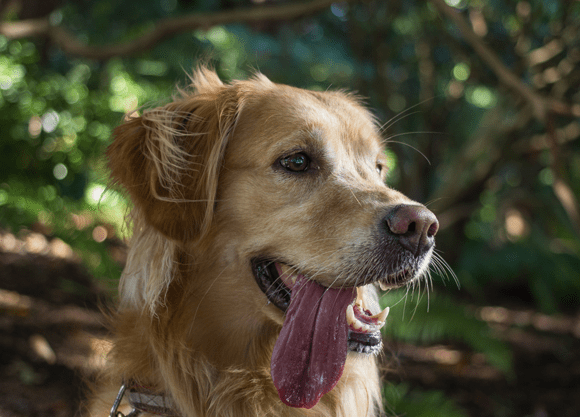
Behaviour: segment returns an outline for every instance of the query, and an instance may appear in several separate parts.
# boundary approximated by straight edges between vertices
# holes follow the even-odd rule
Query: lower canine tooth
[[[348,305],[346,311],[346,316],[348,325],[349,324],[354,325],[355,319],[353,307],[352,305]]]
[[[379,324],[380,323],[383,323],[384,326],[384,324],[388,315],[390,311],[390,307],[386,307],[384,310],[377,314],[371,317],[372,318],[377,320]]]
[[[369,318],[375,319],[376,323],[372,324],[362,323],[355,315],[353,306],[352,304],[347,306],[346,311],[346,315],[347,323],[351,326],[356,330],[361,330],[364,332],[374,332],[378,331],[385,325],[386,319],[389,313],[390,309],[391,308],[387,307],[381,312],[373,316],[369,316]]]
[[[364,293],[365,289],[362,287],[357,287],[357,294],[355,304],[359,305],[360,308],[363,309],[365,308],[364,297]]]
[[[283,274],[287,274],[290,275],[291,271],[290,272],[290,267],[288,265],[280,263],[276,264],[279,265],[281,270]]]

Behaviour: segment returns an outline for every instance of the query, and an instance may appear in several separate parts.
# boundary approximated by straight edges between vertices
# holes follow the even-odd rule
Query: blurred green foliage
[[[474,351],[483,353],[490,364],[503,372],[506,376],[510,376],[512,371],[511,352],[505,343],[497,339],[486,322],[476,318],[473,307],[461,304],[449,296],[440,292],[428,294],[424,294],[419,291],[411,296],[404,296],[399,292],[390,292],[380,297],[383,308],[390,305],[391,309],[388,319],[388,323],[383,330],[384,335],[393,340],[429,345],[443,341],[461,341]]]
[[[445,394],[439,391],[426,391],[415,389],[411,390],[409,384],[386,384],[383,391],[388,415],[397,416],[428,417],[465,417],[468,415],[462,410],[451,400],[445,397]]]
[[[297,20],[217,25],[176,35],[137,55],[101,61],[69,56],[43,38],[9,40],[0,35],[0,166],[0,226],[15,233],[42,225],[50,234],[69,243],[99,280],[117,279],[121,269],[110,257],[107,242],[113,236],[124,238],[123,220],[128,202],[113,190],[107,190],[107,169],[102,157],[113,129],[128,111],[169,101],[175,86],[187,83],[186,72],[201,61],[210,61],[225,80],[244,77],[259,69],[274,81],[312,89],[345,88],[362,94],[384,124],[390,173],[389,184],[434,209],[442,222],[437,247],[459,277],[462,292],[436,278],[428,306],[426,294],[411,308],[394,308],[386,336],[421,344],[453,339],[487,355],[489,363],[509,374],[511,353],[470,310],[469,304],[532,306],[549,313],[577,312],[580,305],[580,250],[579,227],[558,191],[559,180],[568,186],[572,207],[580,194],[580,119],[554,115],[550,120],[553,133],[535,119],[523,101],[499,83],[498,78],[465,41],[456,27],[440,15],[431,2],[411,1],[336,3],[321,13]],[[548,0],[510,1],[448,0],[516,77],[539,93],[569,104],[580,105],[580,49],[580,2]],[[153,0],[129,1],[97,0],[56,3],[48,16],[53,25],[62,26],[89,45],[102,46],[129,41],[151,30],[159,19],[191,13],[208,13],[256,5],[250,0]],[[419,416],[436,409],[446,410],[445,415],[463,415],[437,393],[408,393],[407,385],[396,388],[402,398],[424,399],[417,403],[437,405],[421,411],[399,401],[389,386],[385,392],[396,412]],[[99,224],[109,227],[109,239],[103,243],[92,234]],[[401,295],[388,293],[383,300],[387,305],[400,304]],[[5,20],[17,20],[17,10],[3,10]],[[548,48],[556,40],[559,49]],[[549,55],[541,61],[539,51]],[[86,221],[74,221],[76,214]],[[549,142],[554,133],[557,144]]]

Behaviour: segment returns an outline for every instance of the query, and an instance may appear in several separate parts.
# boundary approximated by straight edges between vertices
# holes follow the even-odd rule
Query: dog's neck
[[[233,416],[249,416],[262,417],[267,416],[308,417],[368,417],[381,415],[381,403],[378,376],[378,371],[374,357],[352,357],[347,360],[343,377],[332,391],[325,395],[312,410],[286,407],[278,398],[269,373],[269,369],[254,369],[232,368],[219,371],[202,357],[191,357],[188,371],[179,382],[180,386],[176,386],[176,381],[157,381],[154,386],[143,389],[143,385],[132,383],[133,394],[127,395],[133,407],[142,412],[155,415],[178,417]],[[152,398],[163,407],[142,405]],[[145,372],[151,378],[152,374]]]
[[[180,321],[194,312],[184,313],[182,318],[176,313],[181,307],[166,315],[151,317],[141,312],[123,312],[117,332],[118,338],[113,353],[115,372],[126,380],[132,379],[172,398],[180,415],[192,417],[212,415],[227,416],[249,415],[262,416],[374,416],[375,405],[381,403],[376,362],[375,357],[349,357],[341,381],[333,390],[323,397],[319,404],[312,410],[290,408],[281,403],[272,382],[269,361],[258,358],[271,358],[271,350],[276,339],[278,330],[275,324],[268,328],[254,328],[254,342],[239,343],[234,350],[237,334],[229,328],[229,345],[218,349],[219,341],[209,345],[221,354],[212,356],[198,347],[207,345],[195,343],[195,337],[208,337],[212,333],[192,331],[190,346],[173,342],[184,339],[172,336],[170,332],[185,331],[187,326],[174,327],[169,331],[171,320]],[[168,292],[166,309],[171,310],[171,293],[180,289],[172,287]],[[223,348],[232,353],[229,364],[223,358]],[[149,357],[151,361],[143,362],[143,357]],[[270,352],[258,351],[266,347]],[[174,379],[161,379],[170,375]],[[214,329],[221,332],[225,329]]]
[[[211,253],[211,248],[189,248],[168,246],[161,239],[149,249],[153,252],[172,251],[172,256],[164,256],[174,264],[173,274],[154,313],[138,304],[129,302],[120,309],[116,322],[116,341],[112,356],[112,366],[118,382],[119,375],[125,381],[133,380],[171,398],[182,415],[192,417],[213,415],[226,416],[374,416],[375,404],[380,404],[380,394],[375,357],[348,357],[342,378],[334,389],[323,397],[319,404],[310,410],[289,407],[280,402],[270,374],[270,357],[281,327],[282,314],[266,302],[247,295],[244,287],[234,285],[239,281],[240,267],[235,253],[228,259],[219,259]],[[164,281],[153,276],[155,269],[150,267],[147,271],[149,281]],[[130,259],[136,262],[154,254],[143,253]],[[139,265],[128,265],[126,271],[139,270]],[[123,280],[138,279],[138,276],[124,275]],[[140,288],[134,284],[125,286],[125,290]],[[250,275],[247,286],[255,285]],[[121,297],[130,300],[134,298],[121,293]]]

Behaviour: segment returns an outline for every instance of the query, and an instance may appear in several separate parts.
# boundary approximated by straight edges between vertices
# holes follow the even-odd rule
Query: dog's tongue
[[[353,302],[355,295],[354,289],[337,289],[325,288],[299,274],[292,290],[291,300],[282,329],[274,348],[271,363],[271,374],[281,400],[286,404],[293,407],[311,408],[318,403],[321,397],[336,385],[342,374],[347,354],[348,327],[345,312],[348,305]]]

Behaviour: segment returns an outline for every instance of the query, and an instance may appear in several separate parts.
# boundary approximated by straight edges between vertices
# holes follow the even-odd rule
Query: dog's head
[[[260,352],[260,342],[271,350],[268,328],[282,329],[272,356],[272,375],[283,401],[292,406],[312,407],[340,378],[348,350],[364,354],[380,350],[380,329],[387,313],[378,308],[375,287],[389,289],[415,282],[427,273],[439,222],[429,210],[385,185],[386,163],[378,126],[356,97],[342,92],[315,92],[274,84],[262,75],[224,85],[213,72],[201,69],[192,76],[194,91],[181,96],[162,108],[147,111],[141,116],[129,120],[115,131],[115,140],[108,152],[113,177],[127,189],[146,226],[179,249],[182,266],[172,271],[181,275],[179,289],[165,305],[180,311],[171,315],[190,322],[182,332],[195,332],[196,347],[222,364],[252,361],[250,352]],[[128,292],[143,288],[142,306],[153,306],[172,284],[172,278],[159,279],[150,274],[127,274],[123,279],[148,281],[125,286]]]

